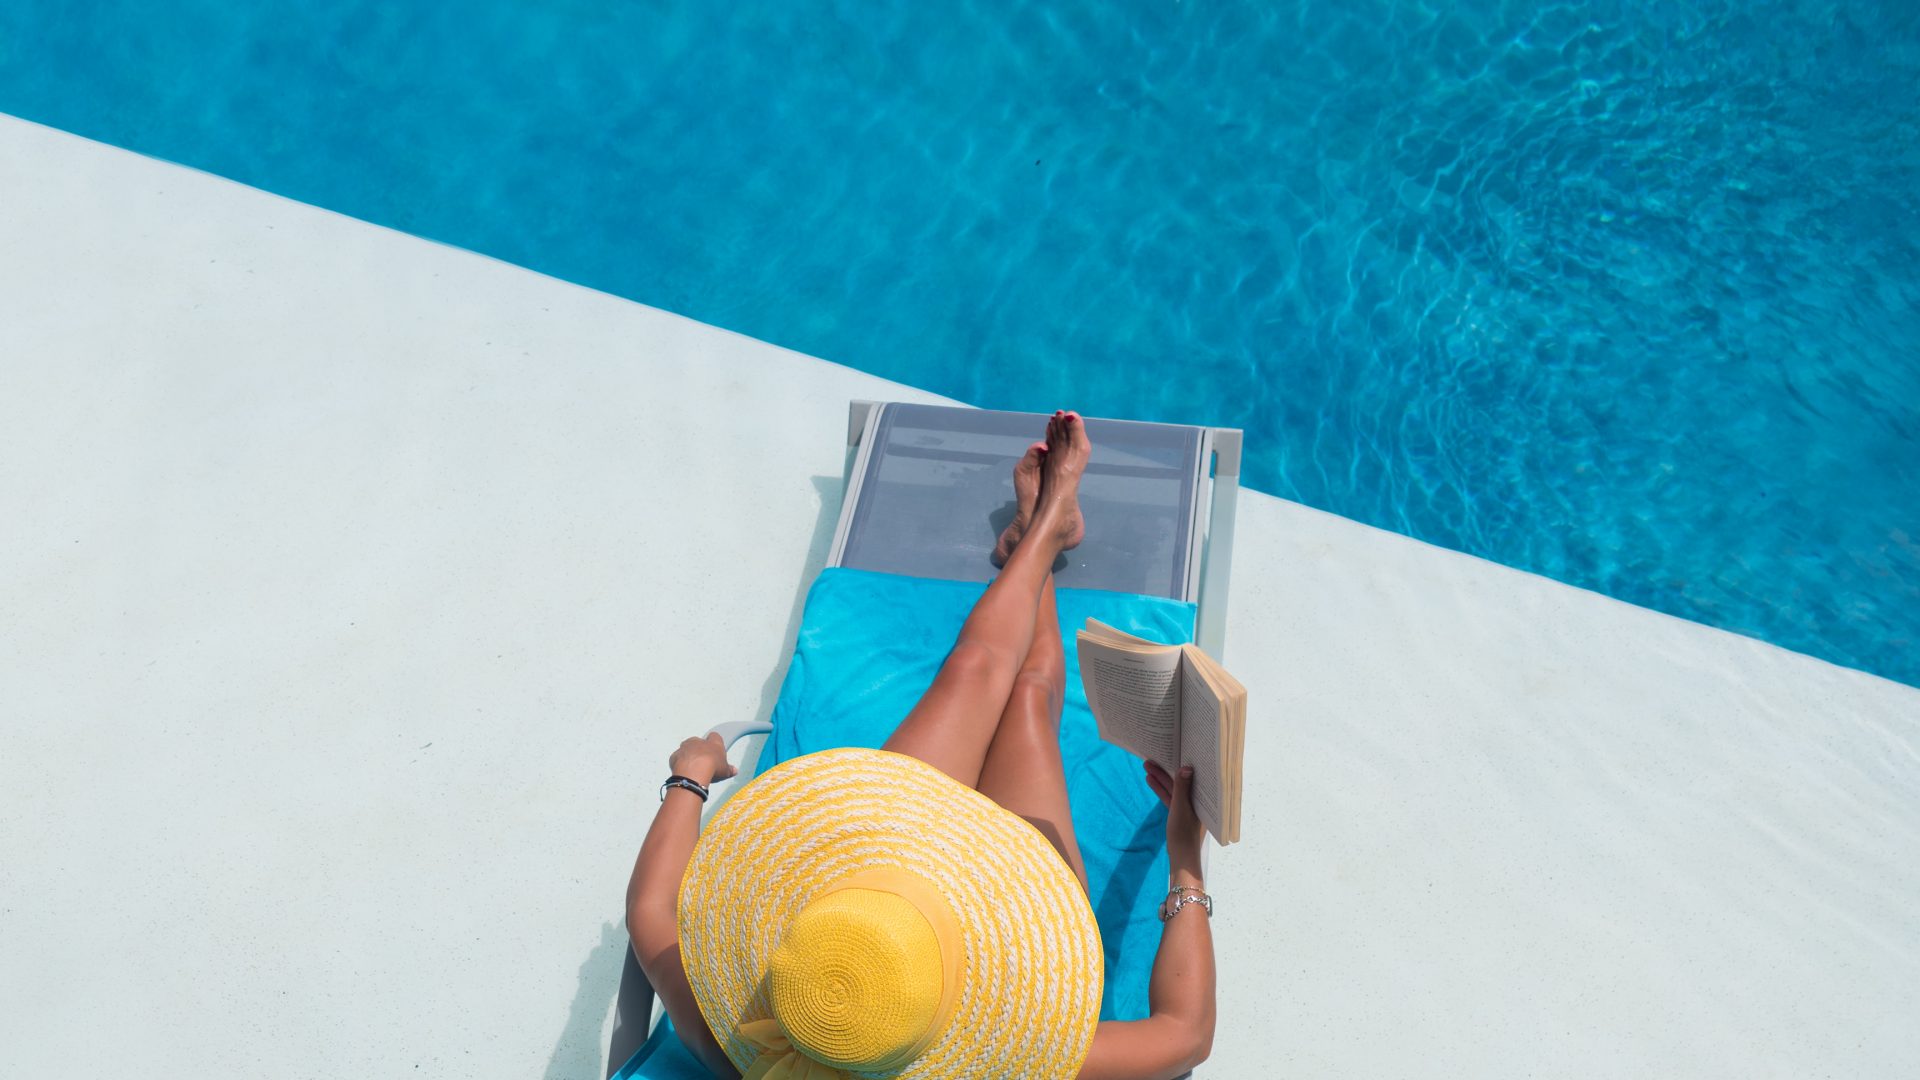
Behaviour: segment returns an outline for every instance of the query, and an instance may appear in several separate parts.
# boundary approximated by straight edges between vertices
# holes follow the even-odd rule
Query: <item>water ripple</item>
[[[678,5],[502,0],[446,7],[281,0],[250,5],[17,2],[0,9],[0,108],[523,264],[984,405],[1225,423],[1249,429],[1249,479],[1264,491],[1920,685],[1920,112],[1920,15],[1905,3],[1414,4],[858,5]]]

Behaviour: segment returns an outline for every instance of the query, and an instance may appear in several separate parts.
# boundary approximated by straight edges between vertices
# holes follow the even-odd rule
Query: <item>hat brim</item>
[[[945,1030],[912,1064],[873,1077],[1075,1077],[1086,1056],[1098,1018],[1104,974],[1100,935],[1085,893],[1059,854],[1031,824],[917,759],[881,750],[835,749],[790,760],[763,774],[728,800],[703,830],[681,885],[678,910],[681,959],[705,1020],[722,1048],[744,1073],[759,1051],[739,1034],[740,1025],[771,1016],[764,988],[768,963],[784,929],[806,905],[845,877],[877,867],[899,867],[931,882],[950,905],[963,934],[965,958],[957,1002]]]

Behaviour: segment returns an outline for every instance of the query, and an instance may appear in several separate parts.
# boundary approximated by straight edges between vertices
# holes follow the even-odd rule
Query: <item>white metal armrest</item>
[[[753,735],[770,733],[773,727],[770,723],[762,721],[734,721],[717,725],[709,731],[708,735],[719,735],[724,745],[730,750],[735,743],[741,739]]]

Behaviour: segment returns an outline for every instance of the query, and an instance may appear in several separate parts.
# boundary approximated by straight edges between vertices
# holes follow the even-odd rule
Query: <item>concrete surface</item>
[[[766,714],[837,504],[847,399],[932,397],[660,312],[12,119],[0,118],[0,940],[0,1075],[597,1077],[624,944],[620,895],[670,746],[713,722]],[[1223,1007],[1210,1076],[1893,1076],[1920,1065],[1920,692],[1249,492],[1243,498],[1226,660],[1252,691],[1244,843],[1213,856]]]

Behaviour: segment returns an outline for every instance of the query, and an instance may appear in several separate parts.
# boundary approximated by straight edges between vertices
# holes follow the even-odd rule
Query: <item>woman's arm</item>
[[[1165,924],[1149,981],[1150,1017],[1142,1021],[1100,1023],[1079,1080],[1170,1080],[1192,1070],[1210,1055],[1216,1015],[1216,977],[1209,915],[1197,904],[1186,905]],[[1168,843],[1171,885],[1203,890],[1200,853],[1206,835],[1191,806],[1191,768],[1172,778],[1158,764],[1147,763],[1148,782],[1168,807]]]
[[[731,1078],[739,1075],[713,1037],[698,1008],[680,958],[677,929],[677,902],[680,885],[696,842],[703,802],[695,793],[679,788],[669,788],[640,849],[627,891],[627,923],[635,955],[685,1046],[717,1076]],[[686,740],[670,759],[670,771],[703,785],[735,775],[717,734]]]

